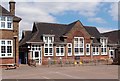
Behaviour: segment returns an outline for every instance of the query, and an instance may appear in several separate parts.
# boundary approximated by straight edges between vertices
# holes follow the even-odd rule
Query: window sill
[[[0,59],[12,58],[15,58],[13,57],[0,57]]]

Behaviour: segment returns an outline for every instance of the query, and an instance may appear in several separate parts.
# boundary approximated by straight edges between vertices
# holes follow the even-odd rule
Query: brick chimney
[[[17,3],[13,0],[10,0],[9,5],[9,9],[11,14],[14,15],[15,15],[15,3]]]

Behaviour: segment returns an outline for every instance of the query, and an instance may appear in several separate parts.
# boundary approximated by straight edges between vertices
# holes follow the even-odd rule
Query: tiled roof
[[[120,42],[120,37],[119,33],[120,35],[120,30],[115,30],[113,31],[102,33],[101,34],[107,37],[108,37],[109,43],[118,44],[116,43]]]
[[[64,41],[60,40],[60,36],[61,37],[67,33],[67,32],[71,30],[74,25],[78,22],[82,23],[79,21],[75,21],[77,22],[74,22],[70,24],[66,25],[68,24],[62,24],[50,23],[36,22],[35,22],[33,26],[33,30],[32,30],[30,35],[25,36],[22,40],[24,39],[24,41],[22,41],[19,43],[23,42],[21,43],[25,42],[23,43],[28,42],[43,42],[42,39],[43,34],[54,35],[55,35],[55,42],[62,42]],[[90,35],[96,37],[96,38],[100,37],[100,34],[98,30],[94,27],[82,26],[84,27],[85,27],[85,28]],[[98,43],[100,42],[96,39],[94,39],[94,42]],[[27,40],[26,39],[30,38],[31,39]],[[26,37],[28,38],[25,38]]]
[[[15,18],[12,20],[16,21],[20,21],[22,19],[18,17],[11,14],[10,12],[0,5],[0,15],[5,16],[13,16]]]
[[[91,36],[96,38],[100,38],[101,36],[100,32],[98,31],[96,27],[88,26],[84,26],[85,28]]]
[[[24,31],[22,35],[22,39],[20,40],[19,45],[20,46],[24,45],[26,42],[26,41],[30,40],[32,32],[33,31]]]
[[[12,16],[10,12],[0,5],[0,9],[1,13],[0,11],[1,15],[7,16],[9,16],[7,15]]]

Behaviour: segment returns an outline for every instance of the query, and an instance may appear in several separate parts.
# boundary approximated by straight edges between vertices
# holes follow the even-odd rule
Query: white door
[[[109,50],[109,58],[114,58],[114,50]]]
[[[42,64],[42,58],[41,51],[33,51],[33,58],[39,66],[40,65]]]

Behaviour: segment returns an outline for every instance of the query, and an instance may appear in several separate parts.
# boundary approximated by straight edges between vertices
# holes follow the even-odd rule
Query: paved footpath
[[[32,67],[25,65],[21,65],[19,68],[11,70],[8,70],[2,69],[2,78],[5,79],[118,79],[118,66],[116,65],[105,65],[89,66],[76,66],[66,67],[50,66],[52,67],[42,66]]]

